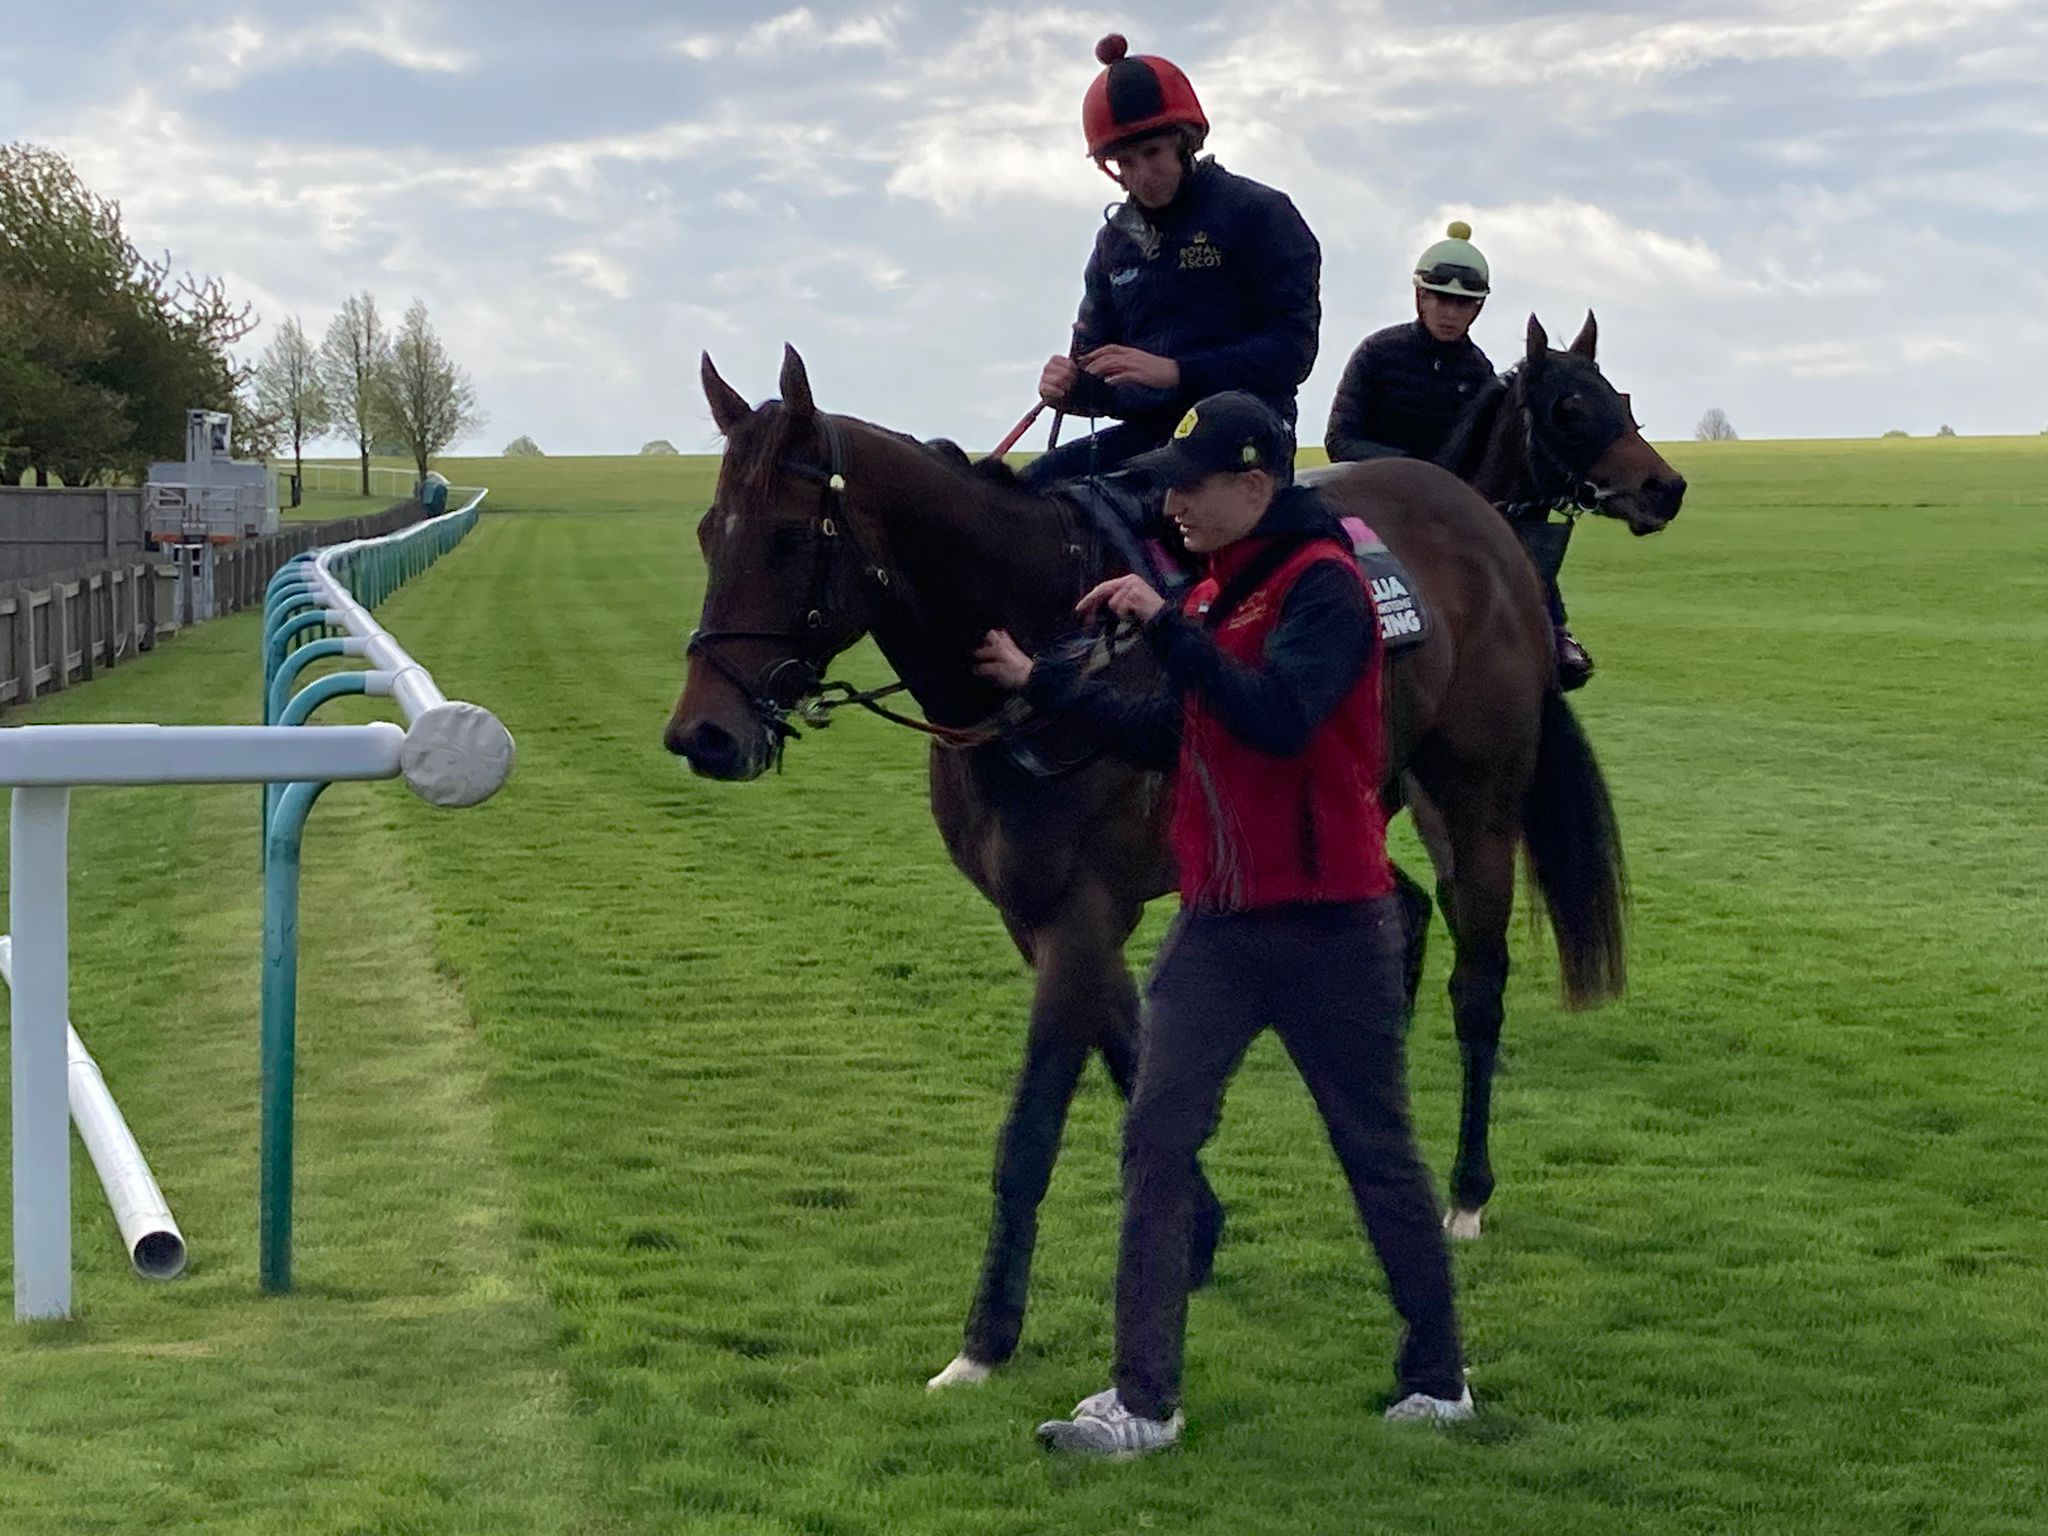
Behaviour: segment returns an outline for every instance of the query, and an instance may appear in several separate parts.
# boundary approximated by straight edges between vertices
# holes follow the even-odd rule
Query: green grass
[[[1673,449],[1695,489],[1679,522],[1652,541],[1586,524],[1566,573],[1576,626],[1604,668],[1578,705],[1616,791],[1637,891],[1631,999],[1595,1015],[1562,1014],[1544,946],[1518,925],[1488,1236],[1456,1257],[1482,1423],[1445,1436],[1382,1427],[1392,1319],[1304,1093],[1270,1039],[1245,1064],[1209,1161],[1233,1218],[1215,1285],[1191,1309],[1187,1447],[1135,1467],[1071,1467],[1040,1456],[1028,1429],[1105,1382],[1115,1217],[1115,1103],[1091,1070],[1047,1205],[1024,1351],[988,1389],[934,1400],[920,1383],[952,1353],[983,1239],[990,1151],[1016,1062],[1029,983],[992,914],[949,868],[925,811],[919,744],[867,719],[807,736],[781,776],[740,788],[694,781],[658,748],[702,586],[690,529],[710,489],[704,460],[456,460],[449,478],[492,486],[479,535],[382,613],[449,691],[495,707],[521,743],[514,782],[486,807],[438,814],[389,785],[331,791],[308,849],[298,1297],[259,1301],[254,1288],[255,883],[245,792],[80,792],[74,884],[78,1021],[143,1138],[199,1256],[192,1279],[147,1292],[119,1272],[96,1189],[78,1161],[80,1324],[0,1334],[0,1529],[760,1532],[2037,1530],[2048,1491],[2043,1219],[2048,792],[2038,768],[2038,657],[2048,636],[2048,441],[1914,441]],[[199,631],[37,718],[247,718],[253,628],[240,619]],[[1427,1155],[1448,1165],[1457,1091],[1438,944],[1411,1060]]]
[[[431,944],[431,916],[408,876],[390,786],[340,785],[323,798],[307,845],[307,961],[301,977],[297,1294],[259,1300],[256,1279],[257,999],[261,919],[253,789],[83,790],[74,797],[72,849],[73,1017],[118,1095],[192,1248],[187,1277],[150,1288],[129,1276],[93,1170],[80,1148],[73,1153],[75,1322],[0,1332],[0,1529],[7,1532],[586,1531],[582,1449],[549,1313],[518,1250],[515,1197],[495,1148],[468,999]],[[248,720],[256,708],[255,617],[248,615],[199,628],[101,681],[39,704],[33,719]]]
[[[283,522],[323,521],[353,516],[371,515],[384,510],[394,503],[394,498],[387,495],[364,496],[350,492],[319,490],[307,490],[302,493],[301,505],[295,508],[287,506],[281,508],[281,518]]]

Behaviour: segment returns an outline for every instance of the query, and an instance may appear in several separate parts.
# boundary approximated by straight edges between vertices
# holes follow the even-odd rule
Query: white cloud
[[[1702,239],[1677,237],[1629,225],[1611,211],[1591,204],[1554,200],[1469,210],[1444,207],[1414,231],[1416,249],[1435,239],[1453,216],[1467,218],[1495,268],[1514,273],[1521,281],[1592,290],[1667,287],[1706,291],[1742,286],[1744,281],[1730,276],[1720,255]]]
[[[311,62],[333,61],[351,55],[367,56],[414,73],[456,75],[472,67],[473,56],[463,48],[425,41],[411,28],[418,22],[393,5],[332,20],[268,31],[244,17],[234,17],[221,28],[210,23],[187,31],[165,45],[167,53],[185,58],[186,80],[199,89],[223,90],[261,72]]]
[[[806,5],[767,18],[737,34],[694,33],[672,44],[673,51],[701,63],[729,53],[754,58],[783,53],[842,51],[862,49],[888,51],[895,49],[897,29],[907,14],[903,5],[893,4],[828,26]]]
[[[1118,195],[1111,184],[1103,180],[1067,146],[1052,149],[1042,139],[1016,134],[992,135],[969,128],[933,125],[912,136],[889,174],[885,187],[892,196],[917,199],[930,203],[949,216],[959,217],[989,205],[1019,199],[1097,209]]]
[[[1951,337],[1910,337],[1900,341],[1900,352],[1906,362],[1917,364],[1931,363],[1950,358],[1965,358],[1977,355],[1977,349]]]
[[[619,262],[599,251],[584,249],[562,252],[554,258],[554,265],[563,272],[580,280],[592,290],[609,299],[623,300],[632,296],[632,283],[626,270]]]
[[[416,293],[484,391],[496,438],[528,430],[555,452],[704,439],[702,402],[674,360],[711,345],[764,387],[783,339],[796,340],[837,403],[890,425],[987,444],[1029,403],[1029,380],[1066,332],[1098,209],[1117,194],[1084,158],[1078,118],[1103,18],[1065,7],[920,13],[876,0],[819,0],[716,15],[703,3],[669,13],[666,49],[600,5],[549,32],[515,6],[487,30],[455,32],[449,0],[351,4],[339,21],[275,0],[240,0],[204,38],[139,17],[79,34],[73,66],[93,68],[92,94],[62,55],[0,74],[7,132],[62,148],[123,210],[138,242],[225,278],[273,318],[296,310],[317,331],[345,293],[368,286],[395,310]],[[1186,66],[1211,114],[1224,163],[1290,192],[1324,245],[1324,354],[1301,399],[1305,438],[1317,436],[1339,368],[1356,338],[1408,311],[1407,265],[1453,215],[1473,221],[1500,295],[1479,321],[1482,345],[1510,362],[1532,308],[1563,334],[1597,306],[1605,365],[1653,423],[1686,429],[1708,404],[1726,407],[1747,436],[1921,426],[1903,399],[1935,401],[1960,430],[2039,428],[2032,362],[2048,344],[2048,279],[2033,256],[2048,240],[2039,161],[2048,142],[2048,14],[1998,0],[1693,0],[1684,8],[1517,8],[1484,24],[1357,0],[1275,0],[1254,33],[1216,0],[1186,0],[1172,28],[1131,37]],[[382,61],[345,77],[358,94],[313,93],[279,111],[273,67]],[[2003,275],[1989,304],[1975,273]]]

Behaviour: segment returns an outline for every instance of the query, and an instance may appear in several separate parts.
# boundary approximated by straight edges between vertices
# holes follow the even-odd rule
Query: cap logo
[[[1182,418],[1173,431],[1172,437],[1177,442],[1190,436],[1198,424],[1198,414],[1196,409],[1190,408]]]
[[[1259,458],[1258,450],[1254,444],[1249,441],[1242,445],[1241,454],[1242,462],[1248,465],[1256,465]]]

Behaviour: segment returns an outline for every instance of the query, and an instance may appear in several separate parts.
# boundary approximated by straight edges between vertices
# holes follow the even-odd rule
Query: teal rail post
[[[277,723],[291,698],[291,688],[297,677],[306,667],[318,661],[350,655],[350,643],[347,639],[330,637],[313,641],[291,652],[280,665],[276,676],[271,679],[266,704],[265,723]]]
[[[266,836],[264,953],[262,979],[259,1258],[260,1283],[266,1292],[283,1292],[291,1287],[292,1176],[300,858],[303,833],[312,805],[326,787],[325,782],[296,781],[285,786]]]
[[[387,689],[389,675],[357,671],[334,673],[318,678],[292,697],[275,723],[284,727],[304,725],[319,707],[336,697],[377,692],[373,683],[381,680]],[[274,823],[277,805],[287,786],[275,783],[262,785],[264,796],[264,860],[267,869],[269,856],[269,830]]]
[[[267,686],[284,660],[291,642],[296,636],[307,631],[326,627],[339,621],[338,613],[317,605],[320,600],[310,595],[288,598],[280,607],[275,618],[267,624],[264,640],[264,674]]]
[[[400,694],[409,729],[420,728],[438,709],[475,707],[448,705],[419,667],[365,613],[456,545],[476,523],[480,491],[468,507],[413,532],[336,551],[321,574],[314,551],[297,556],[273,576],[266,591],[263,641],[263,707],[265,723],[287,728],[303,726],[326,701],[347,694]],[[265,889],[262,989],[259,1273],[264,1291],[290,1290],[299,904],[302,842],[307,820],[327,781],[302,780],[264,787],[262,849]],[[436,804],[472,804],[494,792],[511,766],[512,740],[486,712],[477,711],[494,726],[502,744],[484,743],[485,778],[456,799],[434,799]],[[292,692],[302,673],[319,660],[365,657],[371,669],[330,673]],[[305,639],[308,631],[329,627],[347,630],[348,638]]]

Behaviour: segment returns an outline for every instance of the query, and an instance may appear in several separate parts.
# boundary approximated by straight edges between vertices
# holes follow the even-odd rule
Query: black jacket
[[[1084,273],[1084,296],[1076,326],[1076,352],[1118,343],[1174,359],[1181,369],[1180,387],[1172,391],[1109,384],[1084,374],[1068,397],[1067,411],[1171,428],[1188,406],[1219,390],[1242,389],[1259,397],[1292,424],[1296,416],[1296,391],[1313,366],[1318,349],[1320,249],[1314,236],[1286,195],[1204,160],[1196,163],[1172,205],[1148,215],[1131,198],[1115,208],[1099,233]]]
[[[1468,338],[1449,344],[1438,342],[1417,320],[1385,328],[1365,338],[1349,359],[1334,399],[1324,442],[1332,462],[1394,456],[1435,460],[1461,414],[1495,373],[1484,353]]]
[[[1090,734],[1120,755],[1145,766],[1170,770],[1177,762],[1183,717],[1180,696],[1190,690],[1200,693],[1217,721],[1246,744],[1280,758],[1297,755],[1357,681],[1378,643],[1377,623],[1363,583],[1335,564],[1316,564],[1301,573],[1287,592],[1259,668],[1245,668],[1222,654],[1205,626],[1169,603],[1145,630],[1166,677],[1166,686],[1147,695],[1128,694],[1097,678],[1082,675],[1079,662],[1039,660],[1025,692],[1033,707],[1082,721]],[[1304,486],[1284,488],[1248,539],[1284,541],[1291,548],[1312,537],[1328,537],[1348,546],[1348,537],[1315,493]]]

